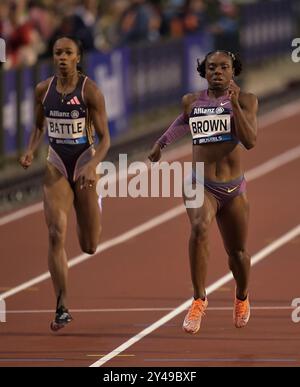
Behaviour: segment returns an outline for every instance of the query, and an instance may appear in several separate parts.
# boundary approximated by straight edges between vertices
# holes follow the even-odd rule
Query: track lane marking
[[[172,311],[176,308],[172,307],[166,307],[164,308],[112,308],[90,309],[75,309],[71,308],[73,313],[112,313],[117,312],[121,313],[130,312],[143,312],[141,313],[147,312],[168,311]],[[255,306],[251,305],[251,310],[261,311],[272,310],[270,311],[283,310],[292,310],[296,308],[291,305],[287,306],[278,306],[274,305],[274,306],[269,305],[261,306]],[[30,314],[53,313],[53,309],[37,309],[35,310],[7,310],[6,313],[9,314]],[[219,307],[208,307],[207,310],[212,311],[232,311],[232,307]]]
[[[193,299],[193,296],[180,305],[175,309],[158,320],[119,346],[97,361],[90,365],[90,367],[99,367],[103,365],[132,346],[133,345],[144,338],[157,329],[187,309],[190,305]],[[258,263],[292,239],[300,235],[300,224],[295,227],[258,252],[252,257],[251,266],[253,266]],[[207,289],[206,293],[209,295],[216,291],[219,288],[233,279],[232,273],[230,272],[225,275],[210,285]]]
[[[95,255],[90,255],[83,253],[68,261],[68,266],[69,268],[73,267],[83,262],[93,258],[98,254],[109,249],[127,241],[152,229],[184,213],[185,213],[185,206],[181,204],[167,211],[160,215],[156,216],[149,220],[116,237],[110,239],[100,244],[97,249]],[[245,173],[246,180],[249,182],[261,177],[286,164],[295,160],[300,157],[300,146],[297,146],[263,163],[258,166],[251,169]],[[7,291],[1,294],[0,295],[0,299],[6,299],[24,290],[50,278],[50,274],[48,271]]]

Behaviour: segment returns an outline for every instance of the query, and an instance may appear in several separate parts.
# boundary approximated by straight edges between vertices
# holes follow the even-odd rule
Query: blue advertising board
[[[185,78],[184,81],[185,93],[189,92],[193,92],[205,89],[207,87],[207,83],[205,79],[201,78],[199,74],[196,69],[197,67],[197,59],[202,61],[207,53],[213,50],[213,40],[211,36],[207,34],[198,34],[184,38],[184,51],[185,49],[184,57],[185,61],[184,66],[184,74]]]
[[[293,7],[296,2],[295,0],[276,0],[278,1],[261,2],[245,4],[241,9],[241,29],[240,36],[242,51],[242,57],[246,64],[252,64],[260,62],[267,59],[276,57],[289,52],[291,42],[295,32],[295,20]]]
[[[16,89],[16,71],[14,70],[4,71],[3,78],[3,82],[4,90],[3,97],[4,101],[3,108],[3,119],[4,141],[4,149],[6,154],[11,154],[16,152],[17,144],[17,135],[16,137],[17,129],[17,120]]]
[[[22,89],[20,90],[21,96],[21,123],[23,130],[23,146],[26,147],[29,141],[30,134],[32,130],[34,123],[34,90],[35,86],[33,83],[33,72],[31,68],[26,67],[22,72],[22,79],[21,81],[22,85]]]
[[[168,42],[149,44],[145,46],[138,46],[131,49],[130,56],[130,67],[129,71],[130,87],[129,97],[130,107],[130,112],[144,112],[162,106],[167,106],[178,102],[179,98],[182,94],[183,78],[183,45],[182,40],[173,40]]]
[[[128,49],[118,49],[109,54],[104,54],[97,52],[93,53],[88,56],[86,69],[89,77],[95,81],[97,85],[101,90],[104,96],[109,123],[110,134],[113,137],[127,129],[128,125],[128,106],[127,102],[128,88],[127,80],[128,80]]]

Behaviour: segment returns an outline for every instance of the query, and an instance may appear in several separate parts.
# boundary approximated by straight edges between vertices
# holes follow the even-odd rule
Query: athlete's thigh
[[[48,227],[52,226],[61,228],[66,226],[66,219],[72,205],[74,195],[69,183],[65,177],[51,164],[47,162],[46,170],[43,187],[44,201],[44,207],[46,222]]]
[[[211,194],[204,190],[204,198],[202,206],[197,208],[186,208],[189,219],[192,226],[196,226],[202,223],[206,224],[207,225],[211,224],[213,220],[215,217],[217,210],[217,204],[216,200]],[[189,199],[184,197],[184,202]]]
[[[224,205],[222,209],[218,212],[217,216],[217,220],[218,224],[223,240],[226,251],[235,251],[244,249],[245,247],[247,237],[249,216],[249,205],[246,193],[237,196]]]
[[[99,205],[98,199],[98,195],[95,188],[96,184],[94,184],[92,188],[89,187],[80,189],[80,182],[76,181],[74,188],[74,205],[77,217],[77,221],[80,232],[81,237],[88,238],[94,235],[98,235],[101,225],[101,211]]]

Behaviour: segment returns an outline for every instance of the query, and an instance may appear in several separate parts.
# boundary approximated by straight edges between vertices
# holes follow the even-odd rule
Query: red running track
[[[0,366],[89,366],[100,359],[109,367],[221,366],[300,366],[300,324],[292,321],[292,299],[300,297],[299,275],[300,269],[299,251],[300,243],[299,233],[252,267],[251,292],[252,317],[246,328],[238,330],[232,325],[233,280],[213,290],[209,297],[209,307],[200,332],[195,336],[186,335],[181,328],[184,311],[135,343],[108,360],[104,357],[189,299],[192,295],[187,252],[189,224],[184,212],[171,219],[111,247],[70,269],[69,282],[69,303],[75,321],[57,334],[50,333],[49,326],[55,302],[51,282],[47,279],[6,298],[7,321],[0,324]],[[296,149],[290,161],[277,160],[278,164],[272,164],[272,170],[252,179],[248,183],[248,194],[251,206],[248,247],[253,256],[299,224],[299,175],[300,159],[298,122],[300,115],[296,113],[283,120],[276,119],[278,112],[274,112],[274,123],[261,129],[257,146],[243,156],[246,170],[253,169],[291,149]],[[1,226],[1,257],[0,292],[4,293],[47,271],[47,235],[42,211],[40,211]],[[103,219],[104,230],[102,243],[118,236],[181,204],[181,198],[161,199],[142,199],[118,198],[105,200]],[[211,256],[209,264],[208,286],[228,273],[227,259],[215,224],[211,231]],[[67,248],[69,260],[81,254],[75,231],[75,221],[73,213],[69,225]]]

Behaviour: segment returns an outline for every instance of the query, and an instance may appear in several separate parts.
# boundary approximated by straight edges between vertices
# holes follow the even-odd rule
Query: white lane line
[[[90,367],[99,367],[103,365],[116,356],[123,352],[136,343],[184,311],[189,307],[193,299],[194,298],[190,298],[175,309],[146,328],[131,338],[97,361],[90,365]],[[264,248],[254,255],[251,261],[251,265],[253,266],[279,248],[294,238],[300,235],[300,224],[288,232]],[[218,280],[212,284],[207,288],[207,295],[212,293],[225,284],[229,282],[233,279],[232,273],[229,272]]]
[[[17,220],[40,211],[43,209],[43,205],[42,201],[37,203],[16,211],[0,218],[0,226],[2,226]]]
[[[99,245],[94,255],[90,255],[83,253],[72,259],[68,263],[68,267],[70,268],[94,257],[98,254],[108,249],[127,241],[132,238],[141,234],[165,222],[176,217],[184,212],[184,206],[180,205],[160,215],[155,217],[148,221],[143,223],[120,235],[104,242]],[[26,289],[50,278],[50,274],[48,271],[24,283],[5,292],[0,295],[0,299],[6,299]]]
[[[14,221],[33,214],[43,210],[43,202],[39,202],[29,206],[23,209],[21,209],[0,218],[0,226],[5,225]],[[175,159],[179,160],[185,157],[191,153],[192,149],[192,144],[184,144],[179,146],[175,149],[170,149],[165,151],[161,160],[162,161],[171,161]],[[120,178],[119,171],[116,175],[112,175],[110,179],[108,179],[109,183],[113,185],[117,181],[123,180],[127,178],[123,173]],[[143,161],[147,164],[148,172],[151,164],[148,159]],[[146,172],[143,170],[140,174],[141,176]]]
[[[172,311],[176,308],[172,307],[166,307],[164,308],[123,308],[89,309],[77,309],[69,308],[72,310],[72,314],[75,313],[112,313],[116,312],[120,313],[135,312],[147,312],[168,311]],[[6,310],[6,314],[34,314],[53,313],[53,309],[44,309],[40,310]],[[255,306],[251,305],[251,310],[263,311],[270,310],[292,310],[296,308],[291,305],[289,306]],[[232,311],[232,306],[230,307],[208,307],[208,311]]]
[[[147,231],[184,213],[185,211],[185,206],[181,204],[168,211],[145,222],[118,236],[101,243],[98,247],[95,255],[81,254],[69,261],[68,265],[70,268],[94,257],[98,254],[106,250],[122,243]],[[275,157],[258,166],[251,169],[245,173],[246,178],[249,182],[270,172],[300,157],[300,146],[298,146]],[[24,290],[50,278],[50,272],[46,272],[9,290],[1,294],[0,295],[0,299],[5,299],[14,295]]]
[[[281,121],[297,115],[300,109],[300,103],[296,101],[285,105],[274,110],[259,117],[259,130],[263,129]],[[12,213],[4,216],[0,218],[0,226],[2,226],[22,218],[40,211],[43,209],[43,202],[39,202],[35,204],[19,210]],[[191,144],[185,144],[175,149],[169,149],[164,152],[163,160],[168,161],[181,158],[186,156],[190,153],[192,149]]]
[[[271,159],[265,162],[259,166],[252,169],[247,172],[246,172],[245,176],[248,181],[250,181],[262,176],[272,171],[277,168],[295,160],[299,158],[300,152],[300,146],[297,146],[297,147],[290,149]]]
[[[143,360],[146,362],[189,362],[187,363],[194,362],[199,362],[208,363],[213,362],[211,363],[221,362],[228,363],[226,362],[248,363],[279,363],[283,362],[285,363],[296,362],[300,361],[298,359],[280,358],[253,358],[249,359],[237,358],[168,358],[149,358]]]
[[[264,114],[262,116],[258,117],[258,122],[260,130],[263,127],[269,127],[274,124],[278,122],[289,118],[298,114],[299,114],[300,110],[300,105],[299,101],[296,101],[289,103],[278,108],[274,110]]]

